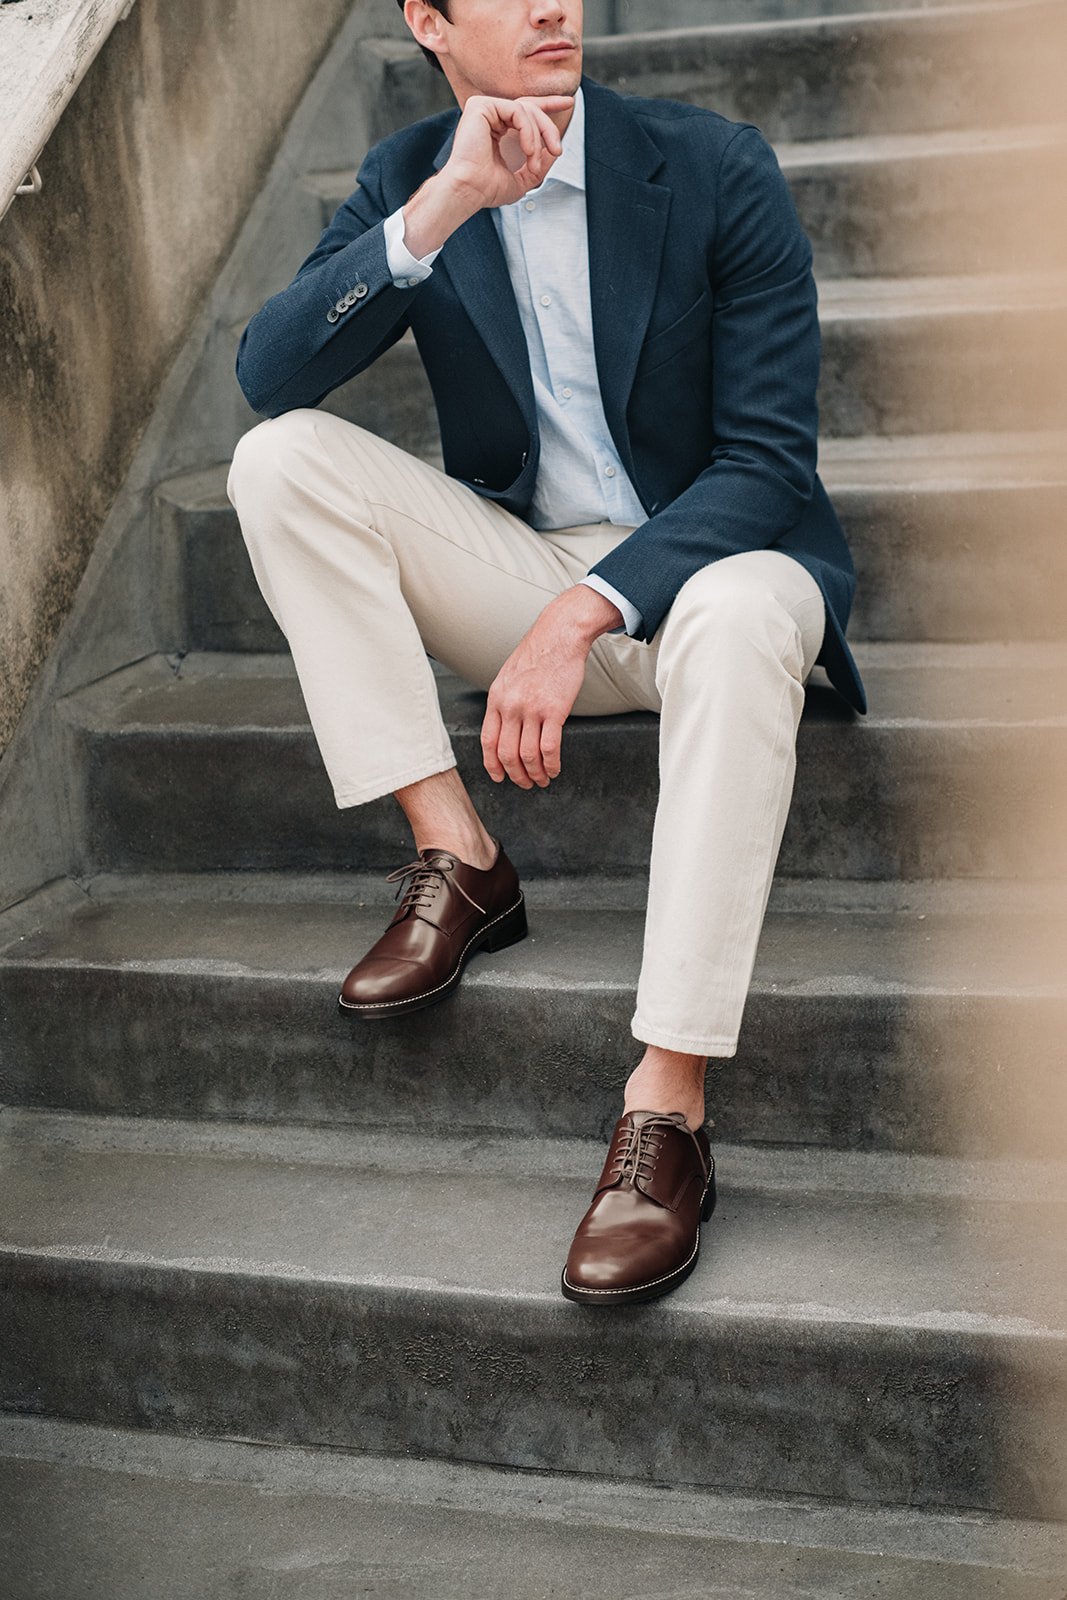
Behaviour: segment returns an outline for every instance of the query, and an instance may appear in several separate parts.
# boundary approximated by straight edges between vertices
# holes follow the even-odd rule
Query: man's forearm
[[[423,182],[403,206],[404,245],[413,256],[420,258],[441,247],[453,233],[480,208],[478,203],[449,180],[442,171]]]

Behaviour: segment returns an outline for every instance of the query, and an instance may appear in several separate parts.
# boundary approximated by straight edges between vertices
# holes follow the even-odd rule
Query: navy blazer
[[[648,518],[592,568],[632,601],[644,618],[637,638],[651,641],[683,583],[705,564],[735,552],[764,548],[784,550],[811,571],[826,600],[827,625],[819,659],[839,693],[859,711],[867,710],[863,684],[844,636],[856,579],[844,532],[816,470],[820,341],[811,248],[772,148],[757,127],[679,101],[621,95],[582,75],[586,112],[586,193],[594,349],[607,424]],[[446,472],[522,518],[529,512],[539,457],[539,435],[526,341],[502,249],[487,209],[475,214],[446,240],[430,276],[415,287],[395,287],[388,268],[382,222],[448,159],[459,105],[385,137],[368,152],[357,174],[358,188],[341,206],[290,284],[267,301],[244,329],[237,354],[237,378],[252,409],[267,416],[311,406],[373,363],[411,326],[434,395]]]

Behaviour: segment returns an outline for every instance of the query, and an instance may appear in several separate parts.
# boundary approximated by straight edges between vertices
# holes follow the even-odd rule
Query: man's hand
[[[529,95],[513,99],[483,95],[470,95],[466,100],[454,134],[451,152],[441,172],[459,190],[469,193],[483,208],[510,204],[541,183],[562,149],[562,138],[549,112],[560,112],[573,107],[574,95]]]
[[[523,96],[516,99],[475,95],[468,96],[455,130],[450,157],[441,169],[421,184],[404,205],[404,243],[419,258],[442,246],[452,234],[480,209],[511,203],[539,185],[562,150],[562,139],[549,113],[573,106],[574,95]]]
[[[506,774],[521,788],[544,787],[560,773],[562,729],[582,686],[589,651],[597,637],[623,620],[617,606],[588,586],[577,584],[551,600],[505,662],[490,687],[481,736],[484,768],[499,783]]]

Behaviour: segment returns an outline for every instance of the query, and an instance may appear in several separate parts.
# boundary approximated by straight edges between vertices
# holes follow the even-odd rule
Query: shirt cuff
[[[631,636],[635,634],[642,621],[642,614],[630,601],[611,585],[597,575],[588,575],[579,581],[604,596],[618,606],[624,618],[624,624],[606,631],[613,634],[624,632]]]
[[[385,218],[383,225],[388,267],[395,287],[412,287],[431,275],[431,264],[439,252],[440,247],[431,251],[422,258],[415,258],[404,244],[405,228],[402,206]]]

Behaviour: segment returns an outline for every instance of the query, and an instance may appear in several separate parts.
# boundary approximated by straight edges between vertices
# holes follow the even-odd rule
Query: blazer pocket
[[[707,330],[711,320],[711,297],[709,289],[705,289],[695,303],[665,328],[644,343],[638,362],[638,369],[644,374],[659,366]]]

